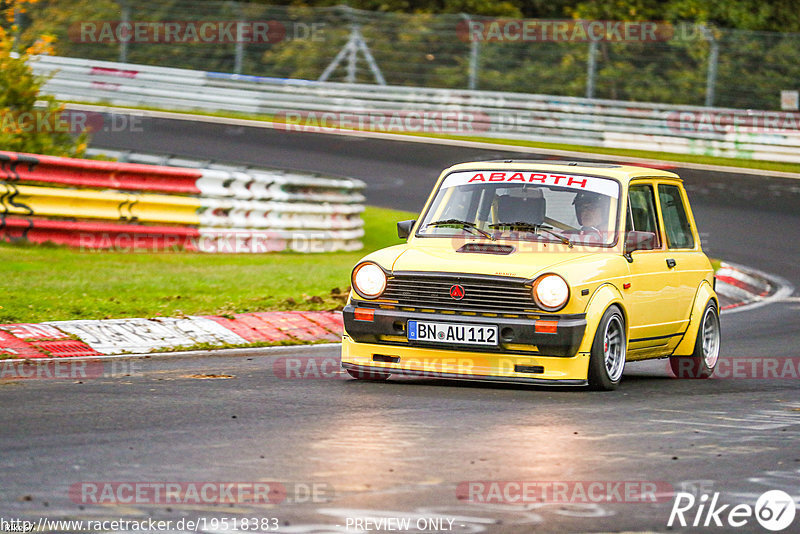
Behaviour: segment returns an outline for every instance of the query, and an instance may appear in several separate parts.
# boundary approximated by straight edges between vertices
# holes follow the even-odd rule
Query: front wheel
[[[589,386],[596,390],[615,390],[621,380],[625,364],[627,349],[625,322],[624,316],[618,307],[612,306],[606,310],[597,328],[591,350],[588,373]]]
[[[703,379],[711,377],[717,364],[720,348],[721,331],[717,307],[714,301],[710,301],[707,305],[698,329],[697,337],[693,354],[689,356],[670,356],[670,366],[673,373],[677,378],[690,378]]]
[[[346,369],[350,376],[358,380],[377,381],[383,381],[388,379],[390,375],[389,373],[385,373],[370,371],[363,371],[350,369]]]

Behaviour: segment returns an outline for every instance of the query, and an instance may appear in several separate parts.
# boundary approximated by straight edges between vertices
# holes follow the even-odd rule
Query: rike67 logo
[[[761,495],[757,500],[754,507],[747,504],[740,504],[733,506],[729,504],[719,504],[720,492],[715,492],[710,498],[708,494],[701,494],[698,499],[691,493],[679,492],[675,494],[675,500],[667,524],[668,528],[677,525],[684,527],[712,527],[737,528],[743,527],[749,524],[753,518],[764,528],[770,531],[777,532],[787,529],[794,520],[796,512],[794,499],[784,491],[778,490],[770,490]]]

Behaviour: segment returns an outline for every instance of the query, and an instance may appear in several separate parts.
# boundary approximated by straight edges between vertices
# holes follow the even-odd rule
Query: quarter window
[[[669,248],[681,249],[686,248],[694,248],[694,237],[692,233],[687,214],[678,186],[660,184],[658,187],[660,203],[664,222],[667,244]]]

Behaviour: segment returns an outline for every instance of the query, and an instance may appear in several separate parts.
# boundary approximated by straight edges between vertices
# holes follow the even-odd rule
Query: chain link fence
[[[56,55],[195,69],[263,77],[354,82],[438,88],[471,89],[647,102],[771,110],[780,109],[780,91],[800,89],[800,34],[726,30],[686,24],[673,25],[657,21],[628,24],[611,21],[559,21],[494,19],[464,15],[438,15],[365,12],[342,6],[327,8],[275,6],[230,1],[150,0],[99,0],[71,10],[54,2],[34,4],[23,18],[23,41],[45,32],[57,35]]]

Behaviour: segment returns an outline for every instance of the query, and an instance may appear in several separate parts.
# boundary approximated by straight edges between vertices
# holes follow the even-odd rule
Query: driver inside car
[[[608,204],[605,196],[587,192],[581,192],[576,195],[573,201],[577,220],[580,226],[580,231],[579,236],[581,241],[586,244],[601,244],[605,242],[603,234],[607,226]]]

